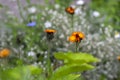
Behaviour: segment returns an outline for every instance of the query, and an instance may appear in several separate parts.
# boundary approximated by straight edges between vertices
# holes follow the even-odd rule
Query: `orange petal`
[[[69,41],[74,42],[76,42],[76,37],[74,36],[70,36],[69,39]]]
[[[55,33],[56,31],[57,30],[50,29],[46,29],[45,32],[50,33]]]
[[[80,33],[78,34],[81,39],[84,39],[85,37],[85,36],[82,32],[78,32]]]
[[[76,36],[78,33],[79,32],[74,32],[73,31],[72,36]]]

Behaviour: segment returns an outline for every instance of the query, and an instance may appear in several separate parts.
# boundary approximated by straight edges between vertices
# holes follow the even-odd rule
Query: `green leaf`
[[[63,77],[58,78],[57,80],[74,80],[78,78],[79,76],[80,78],[80,74],[71,74],[67,75]]]
[[[0,4],[0,8],[3,8],[3,6],[4,5]]]
[[[26,0],[27,3],[30,4],[30,1],[32,0]]]
[[[51,80],[55,80],[65,77],[67,75],[69,75],[77,72],[81,72],[87,70],[93,69],[94,67],[94,66],[87,64],[80,64],[82,65],[76,64],[71,64],[69,65],[65,65],[58,68],[53,74]],[[66,78],[66,80],[67,80],[67,79]]]
[[[30,66],[19,66],[15,68],[11,69],[8,69],[3,72],[1,77],[3,77],[0,79],[9,80],[21,80],[22,77],[22,80],[31,80],[32,76],[40,75],[42,71],[42,69],[36,66],[28,65]],[[7,78],[6,76],[7,74]]]
[[[28,66],[28,70],[29,68],[32,75],[37,75],[41,74],[42,70],[43,69],[36,66]]]
[[[56,56],[54,57],[61,60],[65,60],[63,61],[68,64],[72,63],[76,63],[79,64],[86,63],[97,62],[100,60],[96,58],[90,54],[86,53],[57,53],[53,56]]]
[[[30,79],[30,73],[28,69],[24,69],[23,67],[15,67],[17,68],[5,70],[3,74],[3,75],[7,75],[7,78],[3,76],[3,79],[5,80],[9,80],[7,79],[12,80],[21,80],[22,77],[22,80],[29,79]]]

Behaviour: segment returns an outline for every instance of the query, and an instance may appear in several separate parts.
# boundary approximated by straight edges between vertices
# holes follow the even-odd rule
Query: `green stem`
[[[52,70],[50,57],[51,45],[51,41],[48,41],[48,45],[49,43],[48,48],[47,59],[47,63],[46,68],[48,77],[50,77],[52,73]]]
[[[19,50],[19,59],[21,59],[21,55]]]
[[[74,23],[73,18],[73,14],[71,17],[71,28],[73,32],[73,25]]]
[[[20,16],[24,21],[24,17],[22,13],[20,2],[20,0],[17,0],[18,9],[20,14]]]
[[[79,44],[78,42],[74,43],[76,44],[76,48],[75,52],[77,53],[78,52],[78,48]]]

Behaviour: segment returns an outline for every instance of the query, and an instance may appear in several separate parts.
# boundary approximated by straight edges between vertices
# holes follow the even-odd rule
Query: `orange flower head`
[[[0,58],[2,58],[6,57],[10,55],[10,50],[6,48],[0,51]]]
[[[73,32],[71,36],[69,37],[69,41],[74,42],[81,42],[82,38],[83,40],[85,36],[84,35],[82,32]]]
[[[79,38],[84,39],[85,37],[85,35],[81,32],[74,32],[73,31],[72,36],[79,36]]]
[[[75,9],[71,7],[67,7],[65,10],[66,12],[73,15],[75,11]]]
[[[48,33],[55,33],[56,31],[57,30],[50,29],[46,29],[45,32]]]
[[[118,55],[117,60],[120,61],[120,56],[119,57]]]
[[[47,40],[49,41],[53,39],[54,37],[54,33],[57,31],[52,29],[48,29],[44,31],[47,33]]]

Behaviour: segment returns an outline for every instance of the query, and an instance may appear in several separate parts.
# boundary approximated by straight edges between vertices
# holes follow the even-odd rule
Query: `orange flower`
[[[0,58],[3,58],[9,56],[10,52],[10,50],[6,48],[0,51]]]
[[[119,57],[118,55],[117,60],[120,61],[120,56]]]
[[[71,7],[67,7],[65,10],[66,12],[73,15],[75,11],[75,9]]]
[[[56,31],[57,30],[50,29],[46,29],[45,32],[48,33],[55,33]]]
[[[54,33],[57,31],[52,29],[48,29],[44,31],[47,33],[47,37],[46,35],[48,41],[51,41],[54,37]]]
[[[79,42],[83,39],[84,39],[85,36],[84,35],[82,32],[73,32],[71,36],[69,37],[69,41],[74,42]]]
[[[81,32],[74,32],[73,31],[72,36],[76,36],[77,35],[82,39],[86,38],[85,37],[85,35]]]

